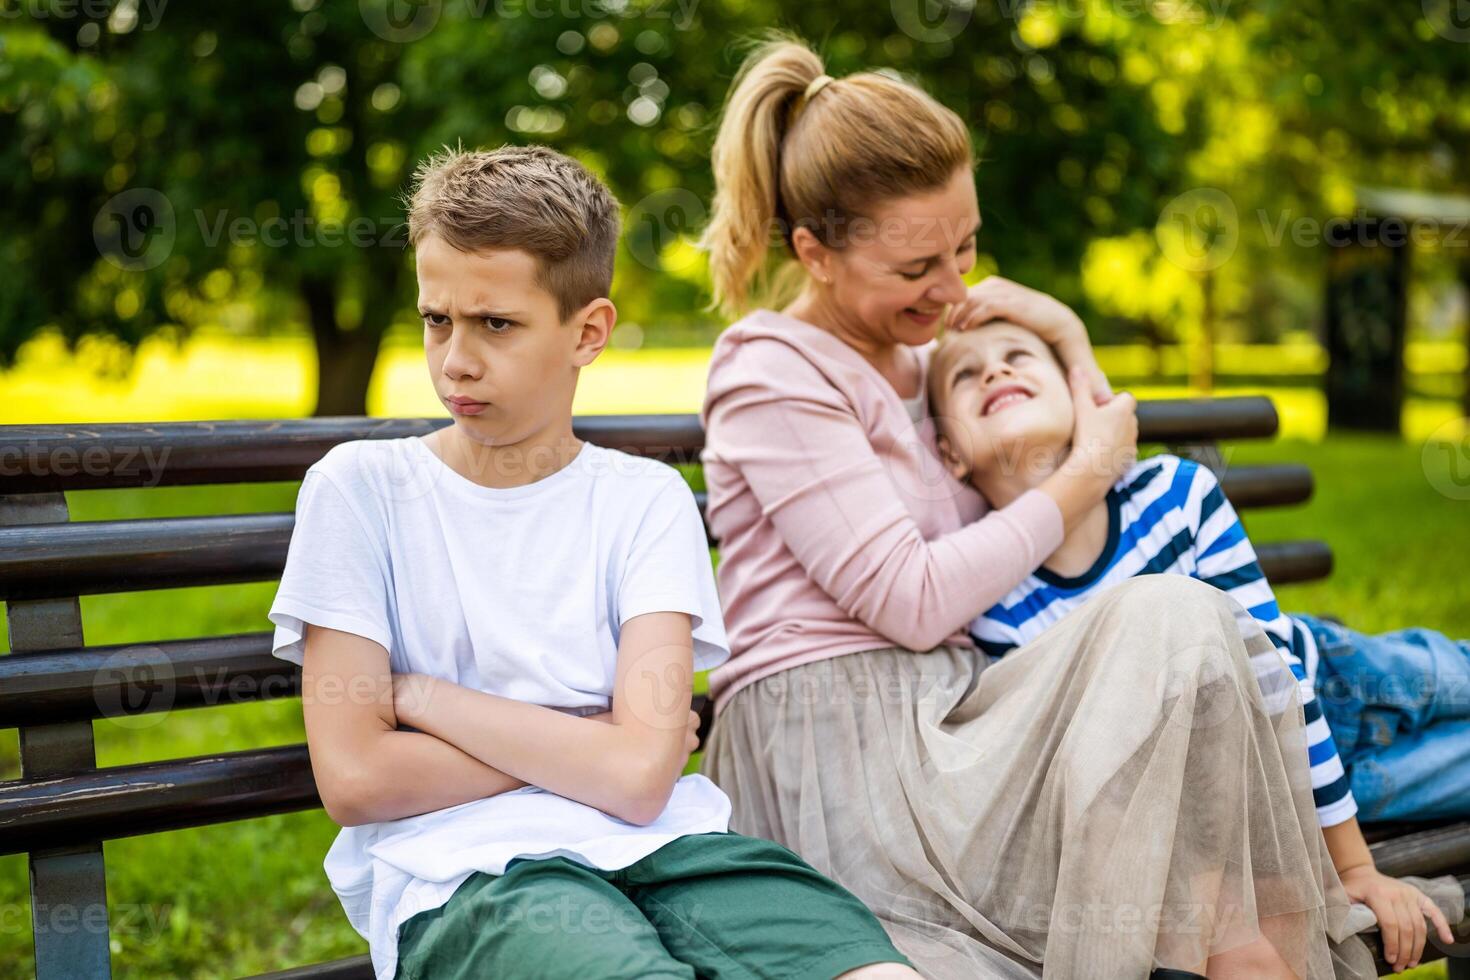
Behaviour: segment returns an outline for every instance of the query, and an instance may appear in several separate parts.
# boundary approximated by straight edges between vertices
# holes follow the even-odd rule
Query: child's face
[[[1072,438],[1074,412],[1068,381],[1054,353],[1032,332],[1009,322],[995,321],[987,325],[948,335],[936,351],[930,370],[930,394],[940,433],[940,449],[956,478],[970,480],[1007,465],[1013,468],[1026,465],[1021,453],[1034,450],[1049,452],[1064,449]]]
[[[451,413],[457,426],[477,442],[490,445],[515,445],[569,419],[579,368],[592,362],[605,345],[617,316],[609,299],[596,299],[563,323],[554,296],[537,283],[538,259],[519,249],[499,249],[468,253],[457,250],[436,234],[428,234],[416,246],[417,279],[428,369],[437,394]]]

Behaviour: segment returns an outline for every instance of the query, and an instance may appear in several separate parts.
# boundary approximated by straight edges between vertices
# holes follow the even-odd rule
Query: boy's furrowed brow
[[[525,319],[526,315],[523,311],[507,309],[479,309],[477,310],[467,310],[462,313],[464,319]],[[438,315],[448,315],[446,311],[440,308],[435,304],[423,303],[418,306],[419,316]]]
[[[513,319],[524,319],[527,315],[520,310],[503,309],[486,309],[467,311],[464,316],[473,319],[486,319],[490,318]]]

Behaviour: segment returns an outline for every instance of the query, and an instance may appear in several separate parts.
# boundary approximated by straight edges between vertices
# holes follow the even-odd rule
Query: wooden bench
[[[93,718],[300,694],[298,672],[270,655],[271,631],[119,646],[85,646],[79,595],[270,580],[281,572],[293,523],[291,513],[82,522],[70,522],[64,491],[296,480],[333,445],[347,440],[421,435],[448,423],[447,419],[390,420],[339,418],[261,422],[0,426],[0,598],[5,604],[12,655],[0,658],[0,726],[19,729],[22,778],[0,784],[0,852],[29,854],[31,910],[70,907],[80,922],[107,923],[103,840],[319,807],[305,744],[97,769],[92,728]],[[1300,465],[1223,466],[1218,441],[1273,436],[1278,417],[1268,398],[1148,401],[1138,407],[1142,437],[1213,466],[1238,509],[1300,503],[1312,495],[1312,473]],[[1393,875],[1470,872],[1470,823],[1373,828],[1373,851],[1380,868]],[[576,433],[588,441],[677,463],[697,463],[704,438],[696,416],[587,416],[576,420]],[[102,927],[63,931],[35,929],[36,972],[40,980],[75,980],[110,976],[109,930]],[[1273,584],[1322,579],[1332,570],[1331,551],[1320,541],[1260,543],[1260,559]],[[366,955],[270,974],[278,978],[371,978]],[[1451,976],[1464,977],[1463,960],[1455,959]],[[166,697],[136,697],[150,690],[168,692]]]

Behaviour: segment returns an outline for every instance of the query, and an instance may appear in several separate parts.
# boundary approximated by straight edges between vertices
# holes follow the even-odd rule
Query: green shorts
[[[725,832],[681,837],[621,871],[601,871],[562,858],[514,859],[500,877],[476,872],[459,887],[444,906],[413,916],[398,931],[398,980],[456,980],[460,978],[536,978],[669,980],[694,978],[827,978],[875,962],[909,963],[895,948],[874,915],[851,893],[814,870],[792,851],[766,840]]]

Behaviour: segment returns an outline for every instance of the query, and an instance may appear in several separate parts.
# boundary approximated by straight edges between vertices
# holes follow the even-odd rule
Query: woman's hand
[[[1053,297],[993,274],[970,288],[966,298],[951,308],[947,329],[961,331],[998,319],[1008,320],[1033,331],[1055,350],[1065,367],[1082,369],[1095,401],[1100,404],[1112,397],[1110,385],[1098,364],[1084,325],[1074,311]]]
[[[1433,901],[1413,886],[1382,874],[1369,863],[1341,871],[1340,879],[1349,898],[1367,905],[1377,917],[1382,939],[1384,961],[1393,966],[1396,972],[1419,964],[1426,940],[1426,917],[1434,924],[1438,937],[1448,946],[1455,941],[1445,916]]]
[[[1137,457],[1138,425],[1135,398],[1127,391],[1111,396],[1104,403],[1095,403],[1090,397],[1089,379],[1082,368],[1075,366],[1069,369],[1069,383],[1073,395],[1074,413],[1074,428],[1071,451],[1068,463],[1104,480],[1109,487],[1132,467]]]

